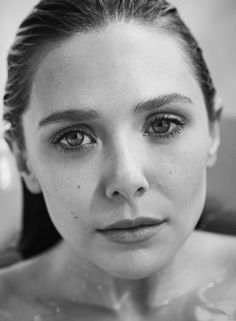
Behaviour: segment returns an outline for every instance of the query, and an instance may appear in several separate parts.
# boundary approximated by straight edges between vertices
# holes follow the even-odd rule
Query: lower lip
[[[113,229],[104,231],[100,231],[100,233],[104,236],[110,241],[117,243],[127,244],[132,243],[142,242],[147,240],[154,236],[154,235],[160,228],[163,224],[165,222],[156,225],[144,226],[136,228],[124,229]]]

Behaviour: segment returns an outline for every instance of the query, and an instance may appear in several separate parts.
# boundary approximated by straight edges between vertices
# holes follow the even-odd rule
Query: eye
[[[152,116],[149,121],[147,128],[144,133],[145,136],[156,136],[162,138],[170,138],[174,136],[175,134],[180,133],[183,128],[185,124],[185,122],[183,118],[179,116],[175,115],[165,114],[158,114],[153,116]]]
[[[74,152],[79,151],[90,148],[91,147],[96,143],[96,139],[95,136],[92,131],[85,127],[78,127],[80,128],[76,127],[68,128],[59,132],[52,138],[51,143],[57,148],[64,152]]]
[[[74,132],[70,134],[63,137],[60,142],[62,144],[73,147],[79,146],[85,141],[85,137],[84,133],[80,132]]]

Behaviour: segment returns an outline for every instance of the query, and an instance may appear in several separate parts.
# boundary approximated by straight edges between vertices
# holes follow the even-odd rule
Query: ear
[[[220,99],[216,99],[214,109],[215,107],[215,118],[214,120],[210,122],[210,130],[209,128],[210,134],[210,139],[208,152],[207,159],[207,167],[211,167],[216,163],[217,159],[218,150],[220,145],[220,134],[219,123],[221,116],[223,108],[222,106],[222,102]]]
[[[25,148],[20,149],[15,139],[13,140],[10,134],[6,132],[4,136],[9,146],[15,157],[16,162],[18,170],[27,187],[30,192],[36,194],[41,192],[41,188],[32,166],[25,150]]]

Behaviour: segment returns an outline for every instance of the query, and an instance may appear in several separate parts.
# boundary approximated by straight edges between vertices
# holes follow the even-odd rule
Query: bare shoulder
[[[9,267],[0,269],[0,320],[16,320],[20,321],[33,320],[33,317],[42,314],[42,312],[46,313],[39,298],[38,291],[41,287],[44,288],[44,276],[45,278],[45,284],[47,279],[42,272],[41,258],[39,257],[36,259],[24,261],[15,264]]]
[[[47,270],[47,268],[44,259],[42,263],[40,257],[35,260],[18,263],[11,267],[0,270],[0,321],[28,321],[51,320],[49,321],[60,320],[99,320],[106,321],[117,320],[115,314],[105,309],[94,306],[72,302],[62,301],[56,297],[57,290],[53,288],[54,282],[49,279],[48,273],[42,273],[42,270]]]
[[[27,273],[30,269],[30,265],[28,261],[19,262],[8,267],[1,268],[0,271],[0,306],[1,308],[9,306],[13,301],[16,302],[17,300],[21,300],[21,294],[25,291],[30,280],[26,278]]]

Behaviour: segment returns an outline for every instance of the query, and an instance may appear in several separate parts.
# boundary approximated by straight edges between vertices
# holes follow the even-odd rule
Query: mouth
[[[122,220],[98,230],[98,232],[111,241],[115,243],[124,243],[122,244],[142,242],[147,240],[154,236],[159,229],[163,224],[166,220],[159,220],[151,218],[143,218],[141,217],[134,220]]]

